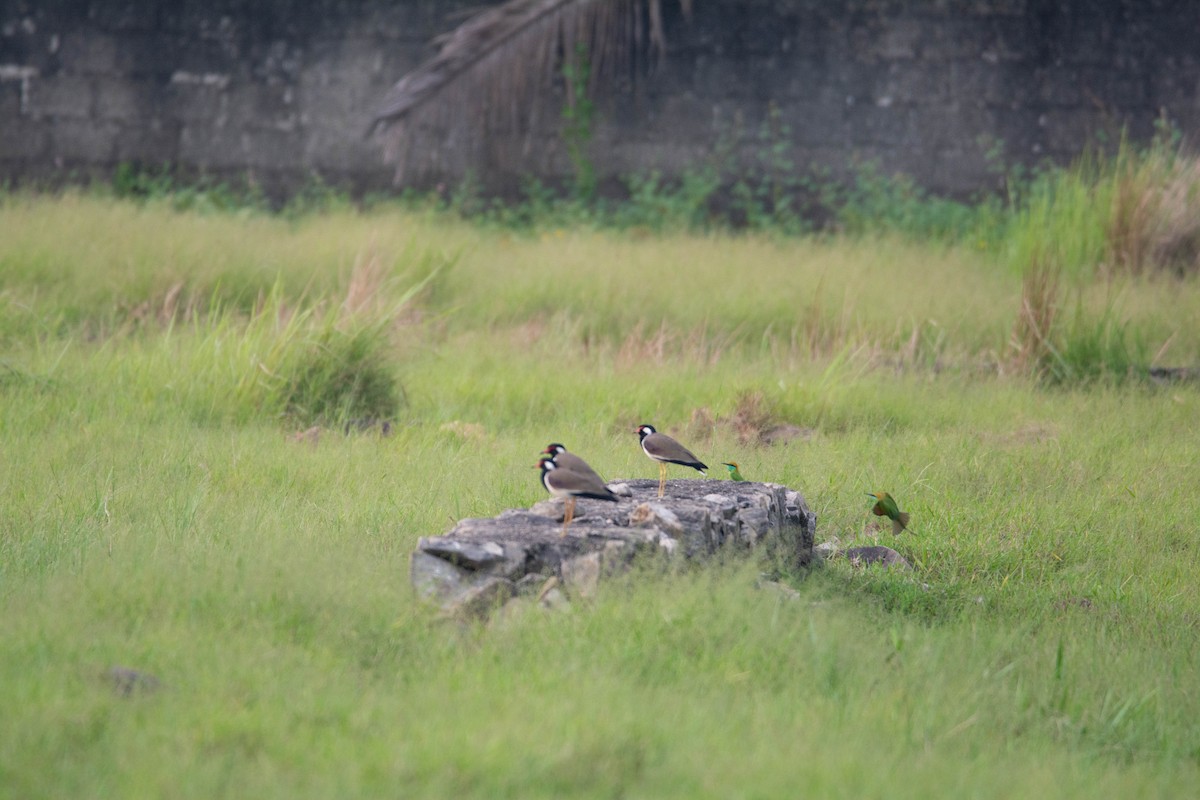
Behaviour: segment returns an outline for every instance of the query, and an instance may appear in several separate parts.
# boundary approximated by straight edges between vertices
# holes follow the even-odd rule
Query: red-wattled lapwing
[[[666,477],[666,463],[672,463],[693,468],[704,475],[708,466],[701,462],[689,450],[672,438],[656,431],[652,425],[642,424],[635,428],[640,437],[641,446],[646,455],[659,463],[660,479],[658,497],[663,497]]]
[[[589,476],[557,465],[554,458],[542,457],[537,466],[541,471],[543,485],[552,496],[565,498],[564,524],[561,535],[566,536],[568,527],[574,515],[576,497],[582,497],[616,502],[617,498],[607,487],[601,479],[593,473]]]
[[[600,482],[605,483],[586,461],[569,451],[560,443],[550,443],[542,452],[554,461],[556,466],[560,469],[568,469],[590,477]]]

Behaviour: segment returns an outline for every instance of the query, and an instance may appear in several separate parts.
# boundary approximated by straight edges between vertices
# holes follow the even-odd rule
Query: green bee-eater
[[[745,481],[739,470],[739,465],[735,462],[724,462],[723,464],[728,470],[730,474],[730,480],[735,481]]]
[[[909,514],[900,510],[895,500],[886,492],[866,493],[877,501],[870,510],[875,516],[885,516],[892,520],[893,534],[897,535],[906,530],[909,520]]]

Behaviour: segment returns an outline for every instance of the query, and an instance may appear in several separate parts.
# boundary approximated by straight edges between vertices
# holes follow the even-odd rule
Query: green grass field
[[[1022,278],[986,252],[893,239],[783,238],[555,231],[511,234],[431,214],[347,211],[287,220],[256,214],[197,214],[69,194],[58,198],[9,195],[0,208],[0,797],[1192,797],[1200,793],[1199,389],[1112,377],[1049,386],[1012,367],[1009,340],[1021,304]],[[876,534],[864,492],[886,489],[912,514],[913,535],[879,538],[915,563],[913,574],[855,570],[843,560],[786,578],[798,598],[755,587],[761,564],[740,563],[618,580],[565,614],[531,610],[481,626],[447,622],[413,601],[407,560],[418,536],[441,534],[456,521],[542,500],[534,456],[552,439],[583,453],[605,477],[656,477],[630,429],[640,421],[677,433],[710,463],[737,459],[746,475],[800,489],[818,515],[818,538],[870,544]],[[1076,280],[1063,293],[1065,317],[1111,320],[1147,359],[1180,366],[1200,364],[1200,286],[1196,279]],[[123,697],[103,677],[115,665],[151,672],[162,686]],[[393,434],[342,433],[340,423],[392,403]],[[742,437],[777,421],[812,429],[810,438],[768,447]],[[353,398],[321,393],[343,384],[341,365],[370,378]],[[324,427],[316,443],[290,438],[316,422]]]

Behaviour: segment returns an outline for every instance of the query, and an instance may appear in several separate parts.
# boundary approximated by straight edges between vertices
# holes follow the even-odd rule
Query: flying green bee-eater
[[[723,464],[728,470],[730,474],[730,480],[735,481],[745,481],[739,470],[739,465],[735,462],[724,462]]]
[[[874,515],[888,517],[892,522],[893,534],[897,535],[906,530],[910,518],[909,514],[900,510],[895,500],[886,492],[878,493],[866,493],[877,501],[870,510]]]

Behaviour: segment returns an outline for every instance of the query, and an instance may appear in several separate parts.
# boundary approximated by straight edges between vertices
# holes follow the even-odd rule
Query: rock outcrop
[[[567,536],[561,537],[563,502],[547,499],[526,510],[508,510],[493,518],[461,520],[447,535],[421,539],[411,561],[411,578],[417,595],[456,615],[483,616],[516,596],[536,596],[549,605],[565,591],[588,597],[604,577],[628,567],[640,555],[701,561],[723,551],[761,550],[791,566],[807,564],[812,557],[816,518],[799,493],[779,484],[712,480],[669,480],[664,498],[657,498],[657,480],[638,480],[609,484],[620,499],[615,503],[580,498]]]

